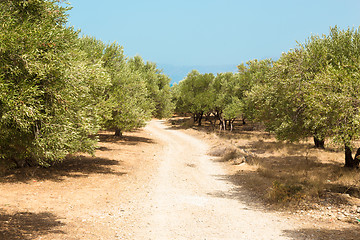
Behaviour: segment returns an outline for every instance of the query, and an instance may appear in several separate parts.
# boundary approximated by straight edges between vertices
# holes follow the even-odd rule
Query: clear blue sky
[[[107,43],[116,41],[123,46],[127,56],[141,55],[145,60],[154,62],[176,81],[180,80],[193,68],[205,69],[209,72],[228,71],[236,70],[237,65],[248,60],[270,58],[277,59],[281,53],[297,46],[296,41],[303,42],[312,34],[327,34],[330,26],[337,25],[341,28],[353,27],[358,28],[360,24],[360,0],[223,0],[79,0],[69,0],[74,9],[70,11],[69,23],[77,29],[81,29],[83,34],[90,35],[102,40]]]

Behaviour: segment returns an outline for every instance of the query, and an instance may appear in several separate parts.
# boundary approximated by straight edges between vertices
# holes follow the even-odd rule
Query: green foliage
[[[155,92],[158,93],[154,96],[155,102],[156,103],[154,117],[161,118],[166,118],[171,117],[175,108],[175,106],[171,100],[172,98],[170,84],[171,79],[166,75],[160,72],[157,77],[158,77],[158,81],[157,85],[159,90]]]
[[[7,24],[2,25],[0,36],[0,74],[1,78],[0,83],[1,92],[0,99],[0,139],[1,159],[19,166],[39,164],[47,167],[53,162],[60,160],[70,153],[78,151],[93,152],[95,139],[89,138],[98,129],[95,104],[96,100],[97,90],[86,84],[94,81],[88,73],[95,70],[96,66],[89,67],[79,62],[80,49],[76,48],[77,42],[77,33],[63,24],[66,20],[65,9],[58,6],[51,1],[3,1],[1,5],[1,15]],[[77,65],[76,70],[73,65]]]
[[[304,44],[295,49],[283,54],[266,75],[266,82],[255,85],[247,95],[248,102],[255,109],[254,114],[256,120],[264,122],[268,129],[276,134],[279,139],[285,140],[296,141],[309,136],[313,136],[318,139],[331,139],[347,148],[351,148],[352,142],[359,138],[360,127],[359,104],[358,96],[360,56],[360,37],[359,30],[352,29],[340,30],[335,27],[330,29],[330,34],[321,37],[313,36]],[[350,152],[347,158],[351,161],[352,157]]]
[[[189,73],[185,79],[179,83],[178,90],[178,95],[177,104],[176,108],[178,112],[191,113],[194,115],[199,115],[199,117],[202,117],[203,113],[211,110],[215,100],[215,96],[211,88],[211,85],[214,79],[214,74],[200,74],[198,71],[194,70]]]
[[[255,85],[252,90],[248,93],[248,97],[247,101],[251,103],[255,107],[255,111],[254,115],[257,120],[265,122],[268,130],[274,132],[279,139],[292,141],[309,136],[309,129],[305,128],[304,123],[306,119],[305,111],[308,106],[306,102],[307,93],[306,89],[308,80],[304,74],[306,71],[302,64],[304,56],[303,51],[297,49],[288,53],[284,53],[268,72],[265,76],[266,81]]]
[[[144,62],[140,56],[136,56],[127,62],[134,71],[138,72],[145,81],[149,96],[154,105],[152,115],[157,118],[163,118],[170,117],[173,111],[174,107],[171,101],[170,82],[170,78],[161,72],[161,70],[158,70],[156,64],[151,62],[144,63]]]
[[[322,71],[317,74],[312,87],[317,90],[311,95],[313,102],[317,102],[318,107],[321,111],[326,113],[326,122],[327,134],[334,138],[335,142],[343,144],[350,147],[352,141],[358,139],[360,130],[359,95],[360,77],[359,73],[360,59],[360,35],[359,30],[350,29],[344,30],[340,30],[336,27],[330,29],[330,34],[321,38],[315,38],[306,45],[307,49],[312,50],[320,45],[322,48]]]
[[[116,130],[118,133],[140,127],[144,126],[146,121],[150,119],[153,108],[153,103],[149,97],[149,93],[146,87],[146,83],[137,69],[137,67],[133,67],[129,62],[128,64],[123,53],[123,48],[116,43],[106,46],[102,59],[103,61],[103,65],[107,72],[111,77],[111,87],[107,89],[108,101],[111,112],[111,117],[105,120],[104,126],[108,129]]]
[[[143,126],[152,117],[169,117],[175,107],[178,112],[191,113],[200,125],[203,114],[208,117],[212,114],[221,122],[232,122],[237,118],[248,118],[261,122],[281,140],[295,141],[311,136],[320,140],[329,139],[346,147],[346,165],[356,167],[359,163],[351,157],[352,143],[360,138],[360,103],[359,99],[360,73],[360,29],[341,30],[336,27],[330,29],[329,35],[310,37],[307,42],[282,55],[278,61],[266,60],[254,60],[238,66],[238,73],[201,74],[195,70],[189,73],[184,80],[170,88],[170,80],[154,63],[146,62],[139,56],[129,59],[124,55],[122,46],[116,43],[106,44],[92,37],[79,37],[77,32],[66,26],[69,7],[64,7],[63,1],[51,0],[2,0],[0,7],[0,160],[10,165],[22,166],[39,164],[46,167],[64,158],[67,154],[79,151],[92,153],[98,140],[94,136],[101,127],[122,132]]]
[[[360,103],[359,99],[360,73],[360,29],[353,29],[341,30],[334,26],[328,35],[310,37],[305,44],[299,45],[294,49],[282,54],[278,61],[266,60],[254,60],[238,66],[238,73],[220,73],[215,77],[195,71],[189,73],[186,79],[173,87],[173,99],[176,103],[176,111],[190,113],[201,116],[204,112],[213,114],[225,128],[227,120],[230,124],[236,118],[248,118],[265,124],[267,130],[274,133],[279,140],[295,141],[314,136],[315,144],[322,148],[321,143],[328,139],[345,147],[345,165],[351,167],[357,167],[360,163],[352,158],[351,151],[353,144],[360,136]]]
[[[223,111],[225,120],[226,119],[229,119],[244,118],[243,104],[241,100],[237,97],[232,97],[231,102],[228,104],[226,106]]]
[[[190,113],[194,115],[195,120],[198,119],[200,124],[202,114],[212,115],[222,122],[227,121],[231,123],[237,118],[241,117],[243,120],[248,117],[253,116],[253,111],[248,102],[246,96],[247,92],[251,90],[253,85],[263,83],[265,79],[264,75],[270,68],[272,64],[272,60],[267,60],[259,61],[256,60],[248,62],[246,67],[244,64],[238,66],[239,72],[235,74],[230,72],[226,73],[219,73],[215,78],[213,74],[201,74],[195,70],[189,73],[187,77],[177,85],[172,86],[173,100],[176,105],[176,111],[180,113]]]
[[[111,110],[111,116],[105,119],[104,128],[115,130],[117,135],[121,135],[121,132],[144,126],[146,122],[153,116],[158,118],[167,117],[171,115],[173,109],[173,105],[171,101],[170,85],[170,79],[156,68],[156,64],[148,62],[145,64],[141,57],[137,56],[128,60],[123,53],[123,48],[116,43],[114,43],[105,47],[105,49],[98,48],[99,53],[103,52],[102,60],[104,68],[111,78],[111,87],[107,89],[108,99],[109,106]]]
[[[78,32],[65,25],[67,21],[66,9],[60,1],[32,0],[0,1],[0,151],[0,161],[11,166],[22,167],[28,165],[36,165],[49,166],[62,159],[68,154],[80,151],[92,153],[96,146],[97,140],[96,135],[101,126],[124,130],[129,130],[143,125],[151,116],[157,106],[159,114],[168,115],[172,108],[167,105],[170,100],[169,79],[153,66],[133,66],[125,57],[121,46],[115,43],[109,45],[90,37],[78,38]],[[149,82],[153,82],[157,88],[153,91]],[[146,80],[151,74],[152,80]]]
[[[258,60],[254,59],[256,60],[251,60],[246,63],[246,65],[242,64],[238,66],[239,74],[241,78],[241,85],[242,93],[240,99],[242,102],[243,110],[246,117],[253,120],[257,119],[258,111],[261,108],[254,103],[254,99],[256,103],[258,100],[257,98],[249,99],[248,94],[254,89],[260,87],[265,86],[268,81],[268,77],[267,76],[269,71],[271,70],[274,63],[271,59]],[[262,95],[261,91],[259,95]]]
[[[221,114],[228,105],[232,103],[233,98],[238,98],[240,94],[239,93],[240,89],[239,82],[240,84],[239,78],[238,78],[232,73],[219,73],[214,80],[213,84],[212,85],[212,89],[214,92],[215,98],[214,105],[214,109],[220,113]]]

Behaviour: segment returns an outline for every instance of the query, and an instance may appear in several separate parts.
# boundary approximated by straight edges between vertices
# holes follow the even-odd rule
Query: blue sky
[[[358,28],[360,24],[360,0],[267,0],[164,0],[69,0],[73,8],[69,13],[69,19],[70,25],[82,30],[82,34],[90,35],[102,40],[107,43],[116,41],[124,47],[125,54],[130,57],[140,55],[147,61],[155,62],[176,82],[182,79],[190,70],[195,68],[203,72],[236,71],[236,66],[251,59],[278,58],[281,54],[296,46],[296,41],[303,42],[313,34],[328,34],[330,26],[337,25],[341,28],[353,27]]]

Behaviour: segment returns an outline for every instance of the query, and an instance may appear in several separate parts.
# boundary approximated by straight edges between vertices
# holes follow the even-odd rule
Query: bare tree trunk
[[[222,130],[225,131],[226,129],[226,121],[223,117],[221,120],[222,128]]]
[[[354,158],[355,162],[356,160],[357,167],[359,167],[360,159],[360,148],[358,148]]]
[[[246,116],[242,115],[242,124],[245,125],[246,125],[245,117]]]
[[[324,146],[325,140],[320,138],[319,138],[316,136],[314,136],[314,141],[315,147],[321,149],[325,149],[325,144]]]
[[[12,162],[15,163],[16,167],[18,168],[31,167],[40,165],[34,160],[30,159],[12,159]]]
[[[359,167],[360,149],[360,148],[358,149],[356,153],[355,158],[352,157],[352,152],[351,147],[350,147],[347,145],[345,145],[345,167],[352,168],[357,168]]]
[[[115,136],[122,137],[122,131],[120,129],[116,129],[115,132]]]
[[[201,126],[203,116],[203,112],[201,112],[200,114],[199,112],[198,122],[198,126]]]
[[[229,120],[230,126],[230,131],[232,132],[233,131],[233,127],[235,120],[236,119],[231,119],[233,120]]]

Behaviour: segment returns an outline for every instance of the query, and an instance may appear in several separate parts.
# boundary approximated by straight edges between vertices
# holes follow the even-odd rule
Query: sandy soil
[[[15,171],[11,171],[1,178],[0,189],[0,239],[70,239],[119,239],[130,234],[131,226],[136,225],[137,217],[132,214],[134,205],[146,190],[149,181],[156,170],[158,161],[154,153],[161,152],[162,145],[152,138],[148,132],[141,130],[125,134],[123,139],[114,137],[112,132],[104,132],[100,134],[100,148],[96,153],[96,157],[81,155],[70,157],[62,163],[48,169],[36,168],[28,168]],[[125,239],[132,239],[130,236]]]
[[[210,146],[203,141],[182,131],[172,129],[159,120],[152,120],[145,129],[125,134],[123,139],[116,138],[106,131],[100,134],[100,148],[96,153],[96,157],[81,155],[71,157],[51,169],[31,168],[8,172],[2,179],[0,186],[0,239],[165,239],[323,239],[357,239],[358,229],[341,225],[336,228],[332,225],[327,227],[305,218],[298,218],[283,213],[269,212],[238,185],[234,185],[229,179],[229,175],[223,163],[218,162],[206,155]]]

